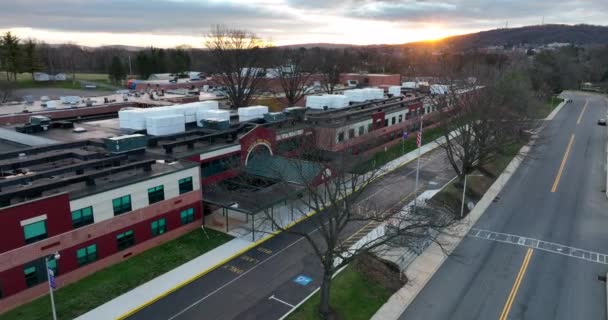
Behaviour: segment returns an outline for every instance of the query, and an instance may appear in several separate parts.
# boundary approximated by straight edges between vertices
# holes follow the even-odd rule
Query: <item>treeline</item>
[[[17,37],[8,32],[6,32],[0,39],[0,70],[4,70],[6,74],[6,81],[17,81],[17,73],[26,72],[33,73],[44,69],[44,66],[40,60],[39,55],[39,51],[37,47],[37,43],[32,40],[22,41]]]

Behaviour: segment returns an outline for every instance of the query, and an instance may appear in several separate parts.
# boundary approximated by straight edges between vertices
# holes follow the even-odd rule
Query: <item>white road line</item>
[[[277,298],[273,295],[269,297],[269,300],[274,300],[286,305],[292,308],[295,308],[295,306],[282,300]]]
[[[511,234],[500,233],[476,228],[472,228],[467,236],[481,239],[517,245],[525,247],[530,247],[535,249],[558,254],[582,260],[603,264],[608,264],[608,257],[604,254],[567,246],[559,244]],[[501,235],[505,236],[505,240],[502,240],[496,237],[490,237],[490,235]],[[510,241],[510,239],[519,239],[516,241]]]
[[[278,255],[301,241],[307,238],[302,237],[295,241],[291,244],[277,252],[260,263],[251,268],[230,281],[221,286],[207,295],[193,303],[179,312],[168,319],[171,320],[175,319],[201,302],[205,300],[216,293],[244,276],[255,269]],[[318,229],[316,229],[310,233],[315,233]]]

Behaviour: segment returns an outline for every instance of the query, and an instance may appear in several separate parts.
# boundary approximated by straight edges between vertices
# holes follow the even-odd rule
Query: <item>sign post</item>
[[[47,272],[47,276],[49,288],[49,292],[52,308],[52,312],[53,320],[57,320],[56,310],[55,305],[53,292],[56,287],[56,283],[55,279],[54,272],[49,266],[49,258],[51,257],[45,257],[45,265]],[[55,260],[59,260],[59,255],[57,252],[56,254],[52,256]]]

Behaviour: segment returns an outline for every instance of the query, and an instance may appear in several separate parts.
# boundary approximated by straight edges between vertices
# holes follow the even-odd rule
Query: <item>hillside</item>
[[[558,42],[561,43],[570,43],[580,45],[608,44],[608,26],[582,25],[555,25],[542,25],[513,28],[497,29],[469,34],[450,37],[441,40],[440,44],[456,50],[464,50],[499,45],[511,46],[514,45],[540,45]],[[420,46],[426,44],[423,42],[406,44],[403,46]]]

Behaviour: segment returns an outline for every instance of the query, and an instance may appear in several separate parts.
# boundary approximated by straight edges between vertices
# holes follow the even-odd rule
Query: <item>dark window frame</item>
[[[194,217],[194,210],[193,208],[190,208],[180,211],[180,220],[182,225],[187,225],[185,224],[191,223],[195,220]]]
[[[147,189],[148,193],[148,196],[149,204],[151,204],[159,202],[165,200],[164,190],[164,186],[163,184],[150,188]]]
[[[48,232],[46,220],[47,219],[35,222],[25,225],[22,227],[25,243],[28,244],[34,243],[42,240],[48,238]],[[36,224],[40,224],[38,223],[43,223],[44,225],[44,233],[28,238],[27,237],[26,231],[26,227]]]
[[[80,248],[76,250],[76,256],[77,262],[79,266],[83,266],[87,264],[89,264],[97,260],[98,256],[97,255],[97,246],[96,244],[92,244],[85,247]],[[84,250],[84,255],[83,257],[79,257],[79,252],[81,252],[81,250]],[[94,248],[94,251],[89,249]]]
[[[127,231],[120,233],[116,235],[117,246],[117,250],[120,251],[124,250],[134,245],[135,245],[135,240],[134,231],[132,230],[127,230]]]
[[[132,211],[132,207],[131,194],[123,196],[113,199],[112,201],[114,213],[114,216],[120,215],[125,213],[128,212]],[[120,200],[120,205],[117,206],[115,203],[116,200]],[[124,199],[128,199],[128,203],[124,201],[126,200]]]
[[[82,227],[94,223],[93,206],[89,206],[87,207],[72,211],[71,214],[72,220],[72,224],[74,229]],[[90,214],[86,215],[85,216],[85,211],[90,211]],[[77,216],[76,218],[74,217]]]
[[[166,218],[161,218],[156,220],[155,220],[150,223],[152,236],[157,236],[163,234],[167,232],[167,227]]]
[[[192,177],[185,177],[187,178],[179,179],[178,181],[179,193],[180,195],[185,193],[193,191],[193,181]]]

